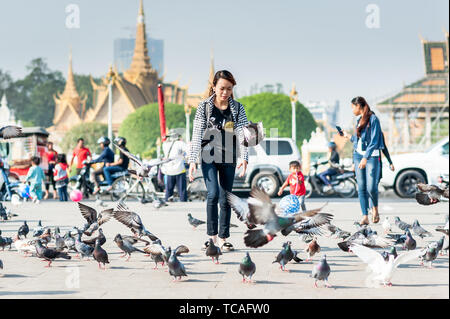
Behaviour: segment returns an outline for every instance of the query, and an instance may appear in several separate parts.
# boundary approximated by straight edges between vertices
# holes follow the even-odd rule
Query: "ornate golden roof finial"
[[[293,83],[293,85],[292,89],[290,93],[290,98],[291,102],[297,102],[298,100],[298,92],[296,90],[295,83]]]
[[[423,43],[427,42],[426,41],[420,33],[418,35],[421,42]]]

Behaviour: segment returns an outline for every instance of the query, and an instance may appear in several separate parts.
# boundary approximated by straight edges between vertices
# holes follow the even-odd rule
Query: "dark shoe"
[[[222,245],[221,249],[225,251],[233,251],[234,249],[233,245],[231,243],[227,242],[226,242]]]

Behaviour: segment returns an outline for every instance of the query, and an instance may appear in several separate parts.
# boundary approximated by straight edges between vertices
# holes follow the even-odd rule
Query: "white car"
[[[383,175],[380,184],[386,189],[393,188],[395,193],[399,196],[404,198],[413,197],[417,190],[416,187],[417,183],[422,183],[435,184],[439,183],[439,176],[449,175],[449,139],[447,136],[423,152],[401,154],[392,156],[392,161],[395,168],[395,172],[390,170],[386,159],[383,159]]]

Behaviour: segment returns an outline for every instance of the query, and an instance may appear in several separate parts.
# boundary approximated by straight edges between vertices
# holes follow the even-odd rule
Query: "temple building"
[[[120,126],[124,119],[140,107],[158,101],[157,94],[158,83],[162,83],[165,103],[197,106],[202,96],[198,94],[188,95],[188,85],[183,86],[179,85],[179,80],[167,83],[164,80],[152,66],[148,52],[143,2],[140,0],[140,4],[137,21],[136,38],[134,52],[130,67],[122,73],[118,72],[117,68],[111,65],[106,75],[101,79],[101,83],[96,83],[91,77],[91,84],[93,88],[93,108],[86,110],[86,97],[80,97],[75,86],[72,67],[72,57],[70,60],[66,86],[63,93],[55,97],[55,115],[53,121],[53,126],[49,128],[53,139],[57,141],[62,139],[62,135],[76,125],[85,122],[91,122],[108,123],[109,95],[111,91],[112,100],[112,122],[113,132],[118,132]]]
[[[424,53],[425,71],[425,76],[417,81],[405,86],[401,91],[377,104],[377,107],[380,112],[387,113],[389,117],[389,124],[386,136],[388,143],[394,152],[406,152],[415,149],[422,150],[443,137],[448,135],[449,103],[449,64],[449,33],[445,32],[445,41],[440,42],[430,41],[421,38]]]

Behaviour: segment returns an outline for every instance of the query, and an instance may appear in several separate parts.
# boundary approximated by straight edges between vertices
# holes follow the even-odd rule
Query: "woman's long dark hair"
[[[209,90],[209,96],[211,96],[214,94],[214,90],[213,87],[215,87],[219,79],[223,79],[227,80],[233,84],[233,86],[236,85],[236,82],[233,76],[230,71],[225,70],[221,70],[216,72],[214,77],[212,85]],[[231,96],[234,100],[233,94]]]
[[[362,115],[358,125],[356,128],[357,136],[360,137],[361,135],[362,130],[367,126],[370,120],[371,115],[374,114],[371,110],[370,107],[364,98],[360,96],[353,98],[351,102],[354,105],[358,105],[361,107],[362,111]]]

